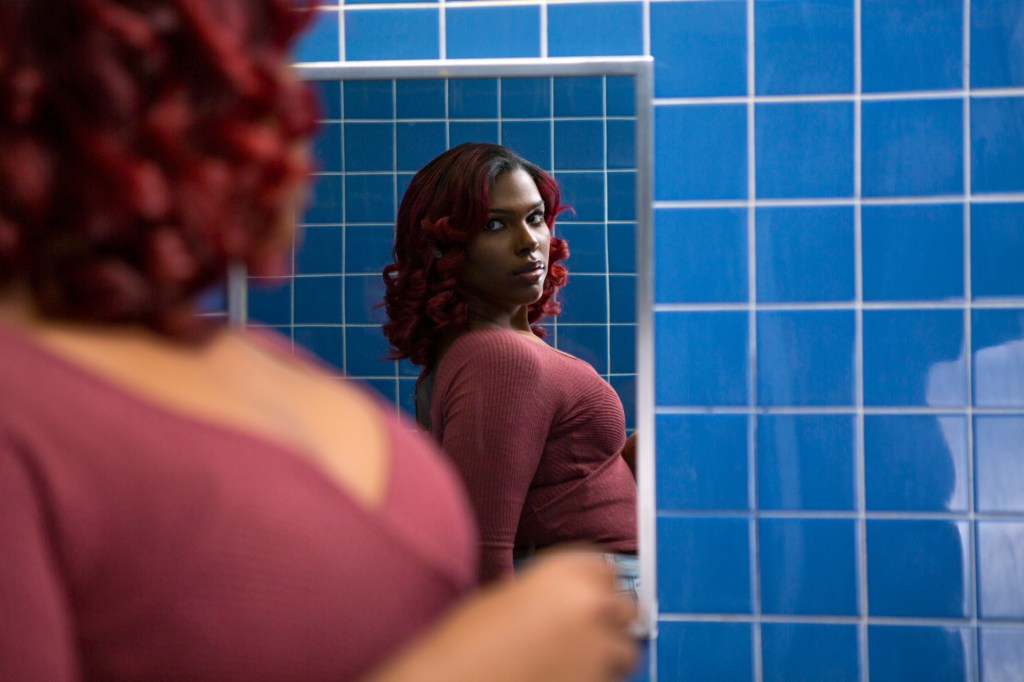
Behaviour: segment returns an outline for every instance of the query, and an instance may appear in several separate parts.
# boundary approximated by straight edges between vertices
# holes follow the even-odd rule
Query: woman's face
[[[482,231],[468,244],[467,257],[461,273],[462,292],[471,310],[493,319],[515,313],[540,299],[547,272],[550,244],[550,231],[544,219],[545,207],[535,182],[525,170],[517,169],[502,174],[496,179],[490,192],[487,222]]]

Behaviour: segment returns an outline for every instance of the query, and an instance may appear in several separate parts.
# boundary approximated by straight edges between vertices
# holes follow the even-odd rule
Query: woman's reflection
[[[636,587],[636,488],[632,474],[621,454],[626,443],[623,409],[615,391],[586,362],[544,344],[540,319],[560,311],[554,295],[566,281],[567,244],[552,233],[561,206],[559,188],[551,176],[505,147],[467,142],[430,161],[413,179],[398,211],[394,262],[385,268],[387,323],[383,326],[396,358],[408,358],[423,368],[417,386],[417,420],[440,441],[465,480],[477,517],[481,539],[483,580],[490,580],[512,573],[515,563],[527,560],[537,550],[563,542],[595,545],[617,563],[624,588]]]

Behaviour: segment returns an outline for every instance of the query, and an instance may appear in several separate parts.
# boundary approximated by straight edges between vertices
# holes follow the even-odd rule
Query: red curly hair
[[[41,312],[51,317],[112,323],[138,323],[175,338],[200,337],[205,326],[193,312],[196,294],[224,278],[229,261],[243,261],[254,274],[280,272],[284,250],[279,228],[289,202],[309,170],[305,155],[297,152],[314,131],[317,109],[311,90],[291,73],[289,49],[312,12],[290,0],[4,0],[0,4],[0,179],[0,285],[24,284]]]
[[[383,273],[386,289],[384,304],[388,319],[382,330],[392,346],[391,359],[409,358],[412,362],[429,368],[433,366],[441,339],[448,332],[465,328],[468,321],[467,306],[459,291],[458,277],[466,258],[468,244],[481,232],[487,220],[489,193],[497,177],[509,171],[522,170],[532,177],[543,200],[545,222],[553,231],[557,215],[563,210],[559,187],[552,177],[508,148],[489,143],[465,143],[449,150],[434,159],[416,174],[404,196],[397,217],[393,262],[385,267]],[[553,296],[567,282],[568,272],[560,262],[569,256],[566,241],[551,235],[548,272],[540,299],[529,307],[528,319],[535,334],[542,338],[545,331],[536,324],[546,315],[558,315],[561,306]]]

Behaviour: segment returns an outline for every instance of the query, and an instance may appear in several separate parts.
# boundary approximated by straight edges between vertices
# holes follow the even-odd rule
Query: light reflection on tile
[[[1021,447],[1024,442],[1024,417],[996,416],[984,416],[975,418],[975,431],[976,507],[979,512],[1024,512],[1024,452]]]
[[[1019,619],[1024,618],[1024,522],[980,521],[977,525],[977,553],[980,615],[984,618],[998,618]]]
[[[982,628],[980,636],[980,649],[979,654],[982,679],[986,682],[1019,682],[1024,666],[1024,628]]]

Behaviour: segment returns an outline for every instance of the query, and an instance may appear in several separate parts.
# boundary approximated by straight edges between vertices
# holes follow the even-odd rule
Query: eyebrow
[[[500,208],[495,208],[491,209],[488,209],[488,214],[505,215],[516,215],[517,212],[513,210]],[[544,207],[544,201],[539,201],[528,208],[528,213]]]

